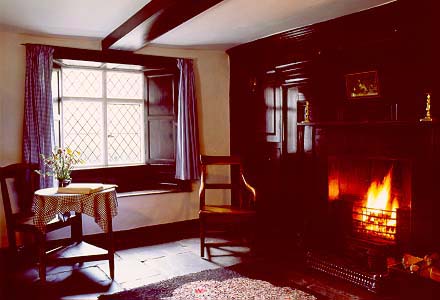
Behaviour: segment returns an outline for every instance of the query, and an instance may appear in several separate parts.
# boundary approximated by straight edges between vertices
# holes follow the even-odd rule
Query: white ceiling
[[[236,45],[247,42],[283,31],[327,20],[387,3],[394,0],[224,0],[215,6],[154,40],[152,44],[191,48],[219,49],[224,50]],[[0,29],[41,34],[88,37],[102,39],[120,25],[151,0],[0,0]]]
[[[152,0],[0,0],[0,26],[23,32],[68,36],[88,37],[101,39],[105,37],[139,10],[147,3]]]

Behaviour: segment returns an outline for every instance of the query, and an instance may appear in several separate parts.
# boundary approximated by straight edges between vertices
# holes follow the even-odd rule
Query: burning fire
[[[387,239],[394,240],[396,231],[397,219],[396,211],[398,207],[398,202],[396,197],[391,202],[391,193],[392,169],[390,169],[388,173],[381,182],[374,181],[370,186],[367,193],[367,202],[364,208],[363,206],[360,212],[357,212],[357,220],[361,221],[362,231],[368,234]]]
[[[383,210],[393,210],[395,211],[398,207],[398,203],[395,197],[392,202],[390,201],[391,195],[391,189],[392,169],[390,169],[388,173],[384,178],[381,183],[374,181],[370,186],[367,193],[367,202],[366,207],[369,208]]]

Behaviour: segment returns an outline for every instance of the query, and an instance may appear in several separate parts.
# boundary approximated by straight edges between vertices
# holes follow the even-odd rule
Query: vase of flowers
[[[55,148],[51,155],[46,156],[40,153],[40,156],[44,163],[48,168],[49,170],[44,173],[39,170],[36,172],[43,176],[51,176],[55,177],[58,181],[58,186],[67,186],[71,181],[71,172],[74,166],[84,162],[80,157],[80,151],[74,151],[68,148]]]

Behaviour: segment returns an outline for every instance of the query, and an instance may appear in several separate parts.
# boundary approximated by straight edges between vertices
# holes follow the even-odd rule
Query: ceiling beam
[[[102,40],[101,44],[103,50],[112,49],[118,50],[135,51],[140,49],[151,41],[176,27],[213,6],[224,0],[152,0],[139,11]]]

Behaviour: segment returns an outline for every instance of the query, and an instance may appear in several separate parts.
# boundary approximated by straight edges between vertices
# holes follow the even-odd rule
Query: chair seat
[[[18,213],[17,213],[13,215],[15,225],[19,227],[29,227],[29,230],[33,231],[37,231],[37,229],[34,224],[33,217],[33,215],[28,215],[30,214],[25,215]],[[52,220],[47,223],[47,226],[52,226],[58,223],[62,224],[64,222],[60,220],[58,216],[55,216]],[[69,217],[69,218],[73,218],[75,216],[74,215]]]
[[[207,205],[202,208],[199,213],[202,214],[208,214],[210,215],[215,214],[219,214],[219,215],[223,214],[234,215],[247,216],[251,216],[256,214],[256,211],[251,209],[243,209],[230,206],[231,205],[211,206]]]

